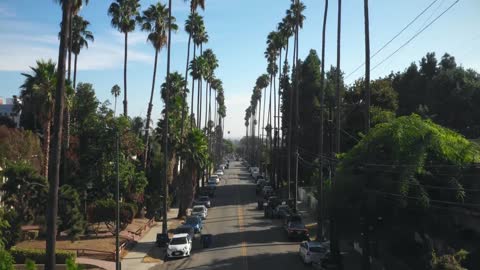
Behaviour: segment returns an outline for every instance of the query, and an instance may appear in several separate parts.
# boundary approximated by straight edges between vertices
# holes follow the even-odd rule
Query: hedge
[[[10,251],[11,256],[13,257],[16,264],[25,264],[27,259],[33,260],[36,264],[46,264],[46,251],[42,249],[34,249],[22,248],[12,247]],[[67,259],[70,258],[74,260],[76,259],[76,253],[73,251],[60,250],[56,250],[56,263],[61,264],[65,264]]]
[[[93,223],[107,222],[115,220],[116,208],[116,202],[112,199],[106,199],[102,200],[99,200],[95,202],[89,207],[88,212],[88,222]],[[122,202],[120,204],[120,219],[122,223],[128,224],[132,223],[133,219],[137,212],[137,207],[135,204]]]

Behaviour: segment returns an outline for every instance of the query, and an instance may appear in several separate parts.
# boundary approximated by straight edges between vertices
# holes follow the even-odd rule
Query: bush
[[[46,251],[41,249],[35,249],[19,248],[13,247],[10,251],[12,257],[13,257],[15,264],[25,264],[28,258],[38,264],[46,264]],[[65,264],[68,258],[75,259],[76,257],[76,253],[72,251],[56,250],[56,263],[61,264]]]
[[[14,270],[14,260],[12,257],[9,253],[9,252],[3,249],[0,249],[0,270]]]

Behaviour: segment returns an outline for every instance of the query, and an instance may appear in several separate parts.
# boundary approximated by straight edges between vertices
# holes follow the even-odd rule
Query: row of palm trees
[[[270,178],[277,184],[277,171],[275,167],[275,148],[284,146],[281,141],[286,134],[279,135],[281,130],[287,127],[287,163],[288,193],[290,198],[292,147],[298,155],[298,142],[292,141],[296,137],[295,132],[299,122],[298,105],[298,95],[300,90],[298,86],[298,74],[295,70],[299,63],[298,56],[299,28],[303,28],[303,22],[305,18],[302,14],[306,7],[298,0],[292,0],[291,8],[287,10],[287,15],[278,26],[277,31],[272,32],[268,35],[265,56],[268,62],[267,71],[270,78],[270,88],[274,88],[274,112],[278,117],[278,122],[273,116],[273,129],[275,133],[272,147],[271,127],[272,122],[271,115],[271,89],[268,107],[267,123],[265,125],[265,115],[260,121],[259,127],[262,126],[262,137],[260,141],[263,146],[263,130],[267,131],[272,167]],[[321,109],[320,118],[320,139],[319,147],[320,167],[323,168],[324,160],[323,133],[324,135],[325,70],[325,48],[326,40],[325,35],[326,31],[329,1],[325,0],[322,34],[320,95],[319,97]],[[253,138],[252,143],[255,143],[254,134],[256,119],[256,107],[261,105],[262,94],[258,91],[260,86],[268,86],[268,84],[259,84],[259,78],[252,94],[250,106],[246,109],[245,120],[247,143],[247,154],[254,163],[262,163],[258,159],[255,145],[249,148],[248,141],[249,129]],[[335,126],[336,130],[335,153],[340,153],[341,108],[340,91],[340,58],[342,1],[338,0],[337,40],[336,95],[336,107]],[[368,0],[364,0],[365,44],[365,81],[366,105],[364,111],[366,122],[365,132],[368,132],[370,127],[370,49]],[[323,170],[320,169],[320,177],[317,191],[320,196],[318,208],[320,212],[318,216],[318,225],[317,237],[323,240],[325,234],[323,225],[325,217],[323,210],[325,201],[323,197]],[[338,239],[335,228],[335,218],[331,214],[330,221],[331,249],[334,255],[339,255]],[[285,50],[285,55],[282,73],[279,78],[278,104],[275,95],[275,80],[278,70],[281,65],[282,50]],[[281,95],[288,104],[288,123],[279,120],[284,117],[276,107],[281,108]],[[288,63],[289,41],[293,36],[293,53],[291,82],[288,77],[289,67]],[[367,247],[362,257],[362,269],[370,269],[370,257],[369,251]],[[363,232],[364,241],[368,248],[368,231]],[[274,64],[279,57],[279,65]],[[264,103],[267,98],[264,91]]]
[[[278,163],[277,159],[278,149],[283,146],[283,142],[286,135],[288,140],[287,146],[290,152],[291,139],[290,128],[287,135],[282,133],[282,118],[286,116],[281,114],[281,103],[282,95],[290,94],[298,92],[296,87],[294,92],[292,83],[299,81],[294,78],[295,74],[295,66],[298,60],[298,28],[302,28],[305,17],[303,13],[305,9],[305,5],[300,1],[292,0],[290,7],[286,12],[286,15],[278,25],[276,30],[269,33],[267,37],[267,47],[264,54],[267,61],[267,73],[260,76],[257,80],[253,91],[249,108],[246,111],[245,122],[247,137],[249,129],[252,135],[251,143],[255,144],[255,133],[256,125],[258,125],[258,133],[260,144],[268,149],[270,164],[270,177],[278,187],[279,182],[278,177]],[[259,147],[251,146],[251,160],[256,164],[262,164],[261,156],[258,152]],[[291,81],[289,75],[289,64],[288,59],[290,46],[293,37],[293,66],[292,70]],[[293,102],[289,102],[290,110],[288,117],[288,126],[292,126],[292,110]],[[282,52],[285,52],[284,58],[282,63]],[[267,87],[270,86],[268,96],[267,95]],[[257,122],[257,115],[257,105],[259,109]],[[277,74],[278,75],[278,92],[277,89]],[[262,97],[263,99],[263,113],[262,110]],[[288,100],[293,100],[291,95]],[[265,110],[267,110],[267,114],[265,118]]]
[[[208,42],[208,35],[202,18],[197,12],[198,8],[205,9],[205,0],[191,0],[191,13],[186,22],[185,30],[189,33],[189,37],[185,78],[180,75],[170,74],[170,54],[171,32],[179,29],[171,12],[171,0],[168,6],[160,3],[150,5],[145,11],[140,12],[140,0],[114,0],[108,10],[112,26],[124,34],[123,115],[128,117],[127,79],[128,35],[135,30],[137,25],[144,31],[148,32],[148,39],[155,51],[153,75],[145,132],[145,162],[149,144],[149,134],[158,60],[161,49],[167,46],[167,81],[162,87],[162,96],[165,102],[164,120],[167,133],[169,125],[169,108],[170,100],[179,98],[185,101],[188,92],[187,85],[189,71],[192,78],[191,122],[190,131],[184,135],[183,127],[188,110],[186,102],[182,102],[181,119],[181,143],[177,150],[184,160],[184,170],[180,174],[188,170],[192,177],[199,177],[200,166],[206,167],[206,161],[213,151],[213,144],[221,142],[223,134],[223,119],[227,116],[222,81],[215,77],[215,70],[218,66],[218,60],[211,49],[203,50],[203,45]],[[24,98],[40,98],[44,100],[45,108],[33,108],[42,113],[37,114],[43,124],[45,142],[46,164],[44,171],[49,180],[49,197],[47,209],[47,256],[46,269],[54,269],[55,261],[55,249],[57,225],[59,173],[62,143],[63,117],[67,116],[66,133],[68,138],[69,131],[69,112],[65,105],[67,89],[74,94],[77,78],[77,69],[78,57],[81,50],[88,47],[88,42],[94,42],[93,34],[88,29],[90,23],[78,14],[81,8],[89,0],[56,0],[61,4],[62,12],[58,65],[57,70],[52,62],[39,62],[33,76],[28,74],[24,89],[42,88],[42,94],[24,91]],[[115,99],[115,113],[116,111],[116,101],[122,91],[119,85],[113,85],[111,92]],[[205,93],[205,118],[202,124],[203,93]],[[195,83],[197,83],[196,115],[193,110],[195,104],[194,99]],[[184,90],[172,96],[171,90],[180,87]],[[73,75],[73,84],[70,83],[72,60],[74,54]],[[212,89],[215,93],[214,102],[214,109],[212,113]],[[191,43],[193,39],[193,59],[190,61]],[[168,146],[167,142],[163,150],[166,158]],[[203,137],[209,139],[206,145]],[[199,131],[203,124],[204,132]],[[208,148],[205,152],[204,144]],[[220,141],[218,136],[220,130]]]

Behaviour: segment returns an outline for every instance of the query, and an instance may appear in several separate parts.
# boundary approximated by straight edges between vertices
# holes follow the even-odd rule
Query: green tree
[[[175,18],[171,17],[171,25],[169,26],[169,12],[167,6],[160,3],[149,6],[149,8],[143,12],[140,22],[142,30],[149,32],[147,40],[151,43],[155,50],[155,54],[153,75],[151,92],[147,112],[147,117],[145,125],[145,139],[144,137],[145,146],[143,162],[144,169],[146,168],[148,156],[149,142],[149,137],[151,118],[151,113],[153,105],[153,100],[157,67],[158,55],[161,49],[167,45],[169,27],[176,31],[178,27],[175,23]]]
[[[72,241],[76,241],[84,231],[85,227],[85,223],[83,215],[80,210],[81,206],[80,196],[76,190],[71,186],[67,185],[63,185],[60,189],[59,202],[59,225],[58,223],[59,232],[67,231],[68,235]]]
[[[48,185],[46,179],[38,174],[28,163],[23,162],[9,163],[1,174],[8,179],[0,188],[4,193],[2,200],[6,206],[13,208],[18,212],[23,222],[28,222],[33,220],[37,216],[43,214],[45,210],[44,207],[47,197],[47,191]]]
[[[14,263],[15,263],[13,258],[8,251],[4,249],[0,249],[0,270],[14,270]]]
[[[115,0],[110,6],[108,10],[108,14],[112,17],[111,21],[111,25],[122,33],[124,34],[124,97],[123,106],[124,104],[124,115],[128,117],[127,82],[127,61],[128,33],[134,31],[137,18],[141,15],[139,13],[140,5],[139,0]]]

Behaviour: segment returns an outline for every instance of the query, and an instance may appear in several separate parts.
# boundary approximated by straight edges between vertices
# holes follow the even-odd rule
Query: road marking
[[[244,212],[242,207],[238,206],[237,210],[238,220],[239,229],[240,233],[241,233],[245,232],[244,223]],[[243,260],[243,264],[245,269],[248,270],[248,260],[247,245],[246,241],[242,241],[241,245],[241,249]]]

